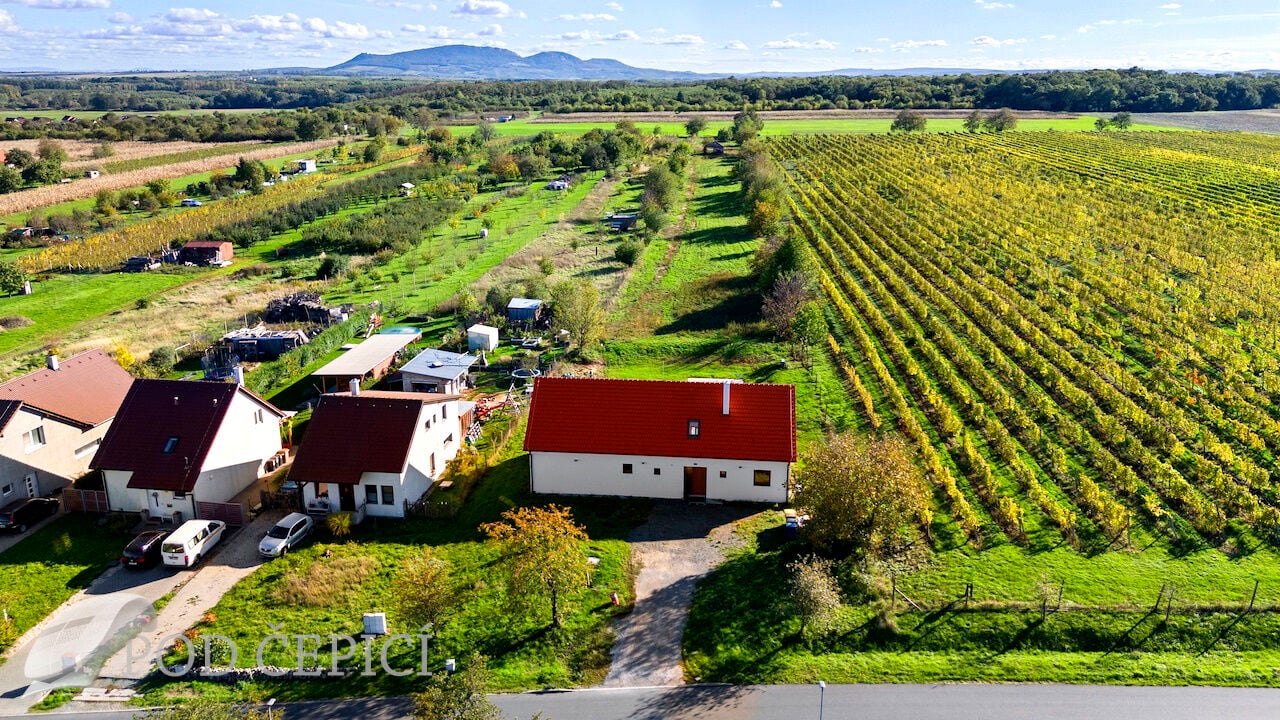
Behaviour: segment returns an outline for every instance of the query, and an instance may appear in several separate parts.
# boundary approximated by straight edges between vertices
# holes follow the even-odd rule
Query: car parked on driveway
[[[57,513],[59,506],[58,500],[51,498],[28,498],[14,502],[0,509],[0,530],[6,530],[19,533],[25,532],[27,528]]]
[[[286,554],[290,549],[294,549],[308,537],[314,528],[314,521],[310,516],[296,512],[288,515],[271,528],[259,544],[259,554],[267,558],[280,557]]]
[[[192,520],[186,522],[165,538],[162,543],[162,554],[164,565],[174,567],[190,567],[210,552],[220,540],[226,527],[226,522],[214,520]]]
[[[123,566],[138,569],[146,569],[162,563],[161,541],[169,534],[165,531],[151,530],[142,533],[136,537],[127,545],[122,554],[120,560]]]

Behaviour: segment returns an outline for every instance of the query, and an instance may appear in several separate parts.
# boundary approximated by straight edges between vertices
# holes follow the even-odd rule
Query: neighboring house
[[[514,298],[509,301],[507,308],[507,314],[508,320],[518,322],[534,322],[541,318],[543,310],[543,301],[539,299],[519,298]]]
[[[302,485],[304,506],[310,514],[321,516],[337,511],[351,512],[357,523],[365,517],[405,517],[406,509],[426,495],[461,448],[472,421],[474,404],[449,395],[371,391],[323,395],[314,411],[290,471],[290,479]]]
[[[470,369],[479,359],[475,356],[434,349],[424,349],[400,369],[403,390],[407,392],[415,392],[457,394],[471,386]]]
[[[468,344],[468,351],[491,351],[496,350],[499,344],[499,332],[498,328],[493,327],[481,324],[475,324],[467,328]]]
[[[90,467],[103,471],[110,508],[116,511],[144,513],[148,519],[191,519],[196,516],[197,502],[228,502],[263,476],[269,463],[282,448],[280,423],[285,413],[242,386],[223,382],[139,379],[134,382]]]
[[[182,262],[188,262],[198,265],[206,265],[221,264],[233,260],[234,256],[233,244],[228,241],[190,241],[182,248],[180,258]]]
[[[788,500],[790,465],[796,459],[795,386],[739,383],[550,378],[535,380],[524,447],[530,454],[531,491],[540,493],[782,503]]]
[[[50,495],[88,471],[92,459],[134,380],[103,350],[91,350],[60,361],[55,354],[47,358],[48,368],[33,372],[0,385],[0,507],[18,498]]]
[[[314,372],[311,376],[319,378],[323,392],[345,391],[353,379],[362,381],[368,378],[379,379],[386,375],[402,351],[421,337],[421,333],[416,330],[412,333],[398,332],[384,332],[370,337],[348,349],[340,356]]]

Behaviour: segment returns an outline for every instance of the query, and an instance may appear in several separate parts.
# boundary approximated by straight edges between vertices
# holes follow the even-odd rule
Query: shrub
[[[348,273],[350,269],[350,260],[347,256],[337,255],[328,255],[321,262],[317,269],[316,274],[317,278],[322,279],[329,279],[342,276]]]
[[[256,263],[242,268],[236,271],[235,277],[240,278],[255,277],[269,275],[273,273],[273,268],[269,265],[265,263]]]
[[[644,249],[644,244],[638,240],[633,239],[629,239],[624,241],[616,247],[614,254],[614,258],[625,265],[632,266],[637,262]]]

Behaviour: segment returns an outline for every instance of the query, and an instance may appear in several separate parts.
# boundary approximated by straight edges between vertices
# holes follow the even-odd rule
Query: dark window
[[[624,463],[622,466],[622,470],[623,474],[632,474],[633,470],[633,464],[629,463]]]
[[[172,436],[167,439],[163,449],[163,454],[170,454],[174,452],[179,441],[179,437]]]
[[[700,420],[694,419],[688,420],[688,427],[687,436],[692,439],[697,439],[700,435]]]
[[[366,502],[370,504],[377,504],[378,500],[378,490],[377,486],[370,485],[365,487],[366,491]]]
[[[754,471],[754,485],[759,486],[769,486],[771,483],[771,470],[757,470]]]
[[[653,469],[653,473],[655,476],[661,474],[661,470],[658,466]]]
[[[727,471],[725,470],[720,470],[719,473],[719,477],[722,478],[727,478]]]
[[[394,486],[387,485],[385,486],[381,486],[382,496],[382,504],[387,505],[394,505]]]
[[[448,415],[448,409],[447,405],[441,407],[441,415],[442,419],[447,419]]]

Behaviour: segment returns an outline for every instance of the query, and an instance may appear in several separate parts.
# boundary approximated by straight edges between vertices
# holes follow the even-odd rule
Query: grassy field
[[[84,522],[83,518],[68,515],[56,519],[0,554],[0,603],[12,619],[18,635],[26,632],[79,590],[84,588],[116,559],[130,536],[113,529]]]

